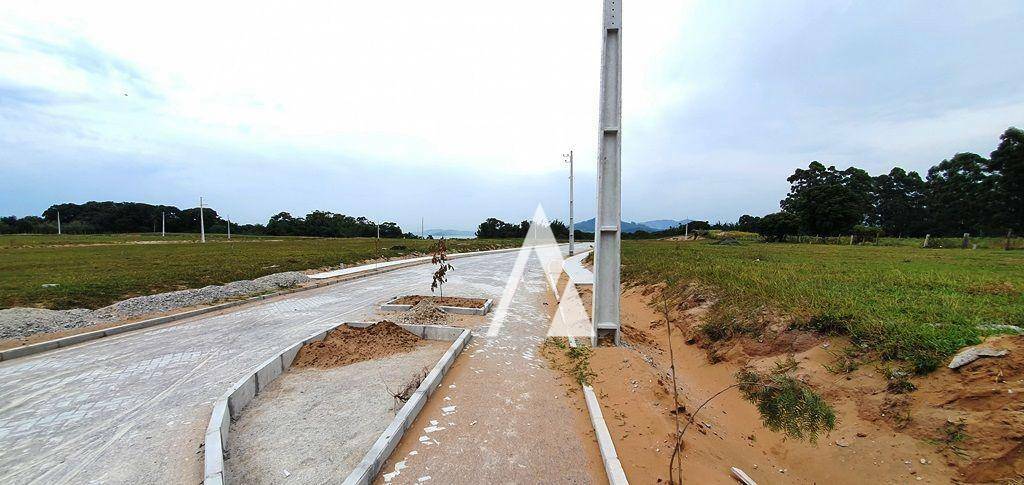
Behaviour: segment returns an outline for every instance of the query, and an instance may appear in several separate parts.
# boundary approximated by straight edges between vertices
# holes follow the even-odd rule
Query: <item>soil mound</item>
[[[422,300],[415,304],[413,308],[399,315],[398,320],[403,323],[437,325],[445,325],[450,323],[451,317],[430,300]]]
[[[442,297],[415,295],[408,295],[399,298],[394,302],[395,304],[410,305],[417,305],[422,302],[430,302],[438,306],[446,306],[470,308],[481,308],[486,304],[486,299],[476,298],[450,297]]]
[[[391,322],[383,321],[364,328],[357,328],[342,326],[329,332],[324,340],[310,343],[303,346],[297,355],[292,366],[302,368],[330,368],[343,366],[358,362],[411,351],[423,342],[420,337]]]

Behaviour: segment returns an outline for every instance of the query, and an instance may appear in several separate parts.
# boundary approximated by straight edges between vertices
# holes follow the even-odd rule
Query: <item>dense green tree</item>
[[[993,173],[995,178],[993,182],[995,191],[993,205],[1001,209],[998,220],[994,222],[1013,230],[1019,234],[1024,233],[1024,131],[1011,126],[1002,134],[997,149],[990,154],[989,171]]]
[[[799,216],[785,211],[766,215],[760,219],[759,227],[761,236],[768,241],[784,241],[787,236],[799,234],[801,220]]]
[[[868,218],[870,224],[881,228],[886,234],[894,236],[915,236],[927,231],[928,214],[925,204],[925,183],[917,172],[906,172],[903,168],[895,167],[887,174],[880,175],[874,178],[874,207]]]
[[[931,232],[950,236],[965,233],[984,235],[987,229],[991,231],[996,214],[994,209],[993,180],[987,171],[988,161],[979,155],[972,153],[959,153],[929,169],[926,184],[926,202],[930,214],[929,225]]]
[[[816,161],[809,164],[808,169],[797,169],[794,174],[787,179],[791,184],[790,194],[780,204],[783,210],[799,217],[804,230],[811,234],[820,235],[836,235],[848,232],[853,226],[864,222],[872,207],[871,195],[872,179],[864,170],[853,167],[841,171],[832,166],[827,167]]]

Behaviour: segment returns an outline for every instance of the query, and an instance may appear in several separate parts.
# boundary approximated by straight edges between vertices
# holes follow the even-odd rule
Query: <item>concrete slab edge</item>
[[[316,289],[330,285],[427,263],[419,260],[408,263],[379,268],[373,267],[374,265],[366,265],[366,270],[326,281],[318,282],[306,287],[296,288],[219,304],[169,315],[78,334],[0,351],[0,362],[36,354],[114,335],[181,320],[208,313],[256,302],[274,297]],[[449,258],[454,259],[516,251],[520,248],[504,249],[452,254]],[[410,306],[397,311],[408,310]]]
[[[605,422],[597,396],[592,387],[588,385],[582,385],[583,392],[588,411],[595,434],[606,473],[610,485],[628,485],[628,481],[616,452],[612,438]],[[568,339],[570,346],[576,347],[577,343],[571,335]]]
[[[436,307],[445,312],[453,314],[472,315],[477,315],[482,316],[489,312],[493,304],[493,299],[487,299],[482,307],[478,308],[449,306],[443,305]],[[380,306],[380,311],[407,311],[412,309],[413,305],[393,303],[399,299],[396,297]]]
[[[429,397],[440,384],[444,376],[451,367],[457,357],[468,344],[472,336],[468,329],[463,329],[457,338],[424,379],[411,398],[403,406],[389,425],[372,446],[359,464],[344,480],[343,485],[371,485],[374,479],[400,442],[405,432],[412,424],[424,406]]]
[[[227,481],[224,475],[224,451],[227,447],[231,420],[237,418],[244,407],[285,370],[290,367],[301,346],[309,342],[323,339],[331,329],[319,331],[286,348],[279,353],[257,366],[256,370],[237,382],[219,399],[214,404],[204,438],[204,485],[223,485]]]
[[[363,328],[377,322],[346,322],[330,328],[314,333],[294,344],[257,366],[255,371],[238,381],[214,404],[204,438],[204,485],[222,485],[228,482],[224,472],[224,452],[227,448],[231,420],[238,418],[242,410],[275,379],[291,366],[300,348],[307,343],[324,339],[329,331],[344,325]],[[468,343],[470,336],[469,330],[442,326],[402,324],[400,326],[426,339],[448,341],[454,341],[433,370],[441,369],[441,378],[449,368],[455,357]],[[413,398],[403,406],[392,425],[396,423],[403,410],[407,415],[415,411],[399,434],[399,439],[426,401],[422,393],[418,399],[415,393]],[[440,378],[432,378],[433,386],[425,387],[426,377],[417,390],[417,395],[426,389],[428,397],[440,382]],[[388,457],[396,444],[397,440],[388,451]],[[418,406],[408,407],[415,400]]]

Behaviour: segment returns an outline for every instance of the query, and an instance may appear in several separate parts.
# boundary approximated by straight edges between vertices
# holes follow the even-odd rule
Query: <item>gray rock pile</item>
[[[296,286],[310,280],[305,274],[298,272],[284,272],[269,275],[252,280],[235,281],[221,286],[209,286],[197,289],[183,290],[131,298],[96,310],[78,309],[60,311],[30,308],[15,308],[0,310],[0,340],[24,337],[39,333],[46,333],[135,318],[152,313],[160,313],[193,306],[206,305],[226,300],[236,299]]]

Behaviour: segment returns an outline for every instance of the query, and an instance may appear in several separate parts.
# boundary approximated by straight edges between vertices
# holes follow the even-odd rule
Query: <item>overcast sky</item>
[[[471,229],[488,216],[521,221],[541,202],[550,216],[566,219],[567,170],[560,155],[573,147],[577,156],[577,218],[591,218],[594,210],[601,2],[580,0],[496,2],[475,0],[274,2],[247,2],[3,2],[0,11],[0,214],[39,214],[52,203],[97,200],[136,201],[192,207],[203,194],[212,207],[240,222],[262,222],[281,210],[300,216],[315,208],[397,222],[415,232],[424,216],[428,228]],[[1008,125],[1024,126],[1024,1],[750,2],[626,1],[624,16],[623,216],[628,220],[683,217],[722,220],[776,211],[788,188],[785,177],[812,160],[882,172],[896,165],[921,171],[961,150],[989,154]]]

